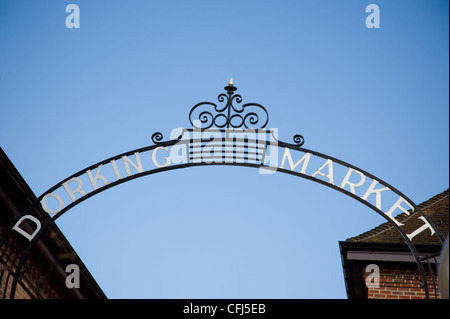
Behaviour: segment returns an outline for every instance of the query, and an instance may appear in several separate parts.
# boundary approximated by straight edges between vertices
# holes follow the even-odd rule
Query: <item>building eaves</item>
[[[448,189],[417,206],[434,222],[444,235],[446,237],[448,236],[449,222],[449,189]],[[403,239],[394,226],[390,222],[386,222],[368,231],[356,236],[346,239],[346,242],[363,242],[386,243],[402,243]],[[421,226],[416,214],[409,210],[410,216],[403,212],[394,218],[401,223],[406,223],[409,219],[408,227],[414,230]],[[423,234],[419,234],[414,240],[416,243],[423,244],[440,244],[436,236],[429,236],[430,232],[424,232]]]

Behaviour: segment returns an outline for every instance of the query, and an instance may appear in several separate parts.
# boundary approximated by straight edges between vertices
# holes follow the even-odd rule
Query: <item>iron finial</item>
[[[230,95],[234,93],[233,92],[237,90],[237,89],[234,85],[232,78],[230,78],[230,80],[228,84],[229,85],[225,87],[225,89]]]

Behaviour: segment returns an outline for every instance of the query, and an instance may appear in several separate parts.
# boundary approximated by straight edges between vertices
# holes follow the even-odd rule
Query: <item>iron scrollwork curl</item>
[[[154,144],[158,144],[162,141],[163,137],[163,134],[160,132],[155,132],[152,136],[151,138]]]
[[[248,103],[236,106],[232,103],[240,104],[243,100],[240,94],[234,94],[234,92],[237,88],[230,81],[229,85],[225,88],[228,94],[222,93],[218,96],[218,101],[226,104],[223,106],[210,102],[202,102],[195,105],[191,110],[189,114],[189,121],[194,128],[208,129],[214,126],[220,128],[262,129],[267,126],[269,118],[267,110],[262,105],[255,103]]]
[[[154,144],[160,144],[158,145],[164,144],[168,143],[166,142],[178,141],[182,139],[184,134],[187,130],[185,129],[181,129],[181,133],[180,131],[179,134],[176,138],[173,138],[167,141],[163,141],[163,134],[160,132],[156,132],[153,134],[152,134],[151,138]]]
[[[296,134],[295,136],[294,134],[293,140],[296,145],[300,147],[301,146],[303,145],[305,141],[302,135],[298,134]]]
[[[234,93],[237,89],[231,80],[225,88],[226,92],[218,95],[217,99],[221,104],[217,104],[212,102],[204,102],[198,103],[192,107],[189,113],[189,120],[193,128],[204,130],[209,129],[213,127],[217,128],[221,131],[227,131],[228,129],[249,130],[247,129],[258,130],[267,129],[269,118],[268,112],[265,107],[257,103],[251,103],[241,104],[243,101],[242,96]],[[182,140],[185,131],[192,131],[192,129],[184,129],[178,137],[169,141],[163,141],[163,134],[160,132],[155,132],[151,138],[154,144],[162,145],[172,141]],[[297,134],[293,136],[294,145],[300,147],[305,143],[303,135]],[[272,137],[277,140],[275,136]]]

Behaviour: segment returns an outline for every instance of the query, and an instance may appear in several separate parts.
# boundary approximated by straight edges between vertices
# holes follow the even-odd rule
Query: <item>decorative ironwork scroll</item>
[[[202,102],[195,105],[191,110],[189,114],[189,121],[194,128],[208,129],[212,127],[223,128],[258,129],[262,129],[266,127],[269,120],[269,116],[265,107],[257,103],[248,103],[236,106],[232,103],[235,102],[238,104],[242,103],[242,96],[233,92],[237,90],[231,78],[230,81],[225,88],[227,94],[223,93],[218,96],[218,101],[225,104],[221,106],[211,102]]]

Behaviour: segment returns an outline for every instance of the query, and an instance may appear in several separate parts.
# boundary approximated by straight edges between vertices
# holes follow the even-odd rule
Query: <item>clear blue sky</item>
[[[258,102],[268,109],[270,117],[269,127],[279,128],[279,139],[290,142],[294,134],[302,134],[306,140],[305,147],[336,157],[364,169],[393,185],[418,204],[447,189],[449,184],[449,66],[448,1],[361,1],[99,1],[45,1],[1,0],[0,8],[0,144],[37,196],[76,171],[114,155],[151,144],[151,134],[160,130],[167,138],[174,127],[187,126],[190,107],[201,101],[215,101],[231,76],[245,102]],[[214,166],[184,169],[148,176],[123,184],[84,201],[59,219],[58,225],[109,298],[346,298],[338,241],[360,234],[385,221],[360,203],[338,192],[308,180],[282,174],[260,175],[256,169]],[[80,7],[80,29],[67,29],[65,8],[71,2]],[[371,3],[380,6],[380,29],[367,29],[365,7]]]

